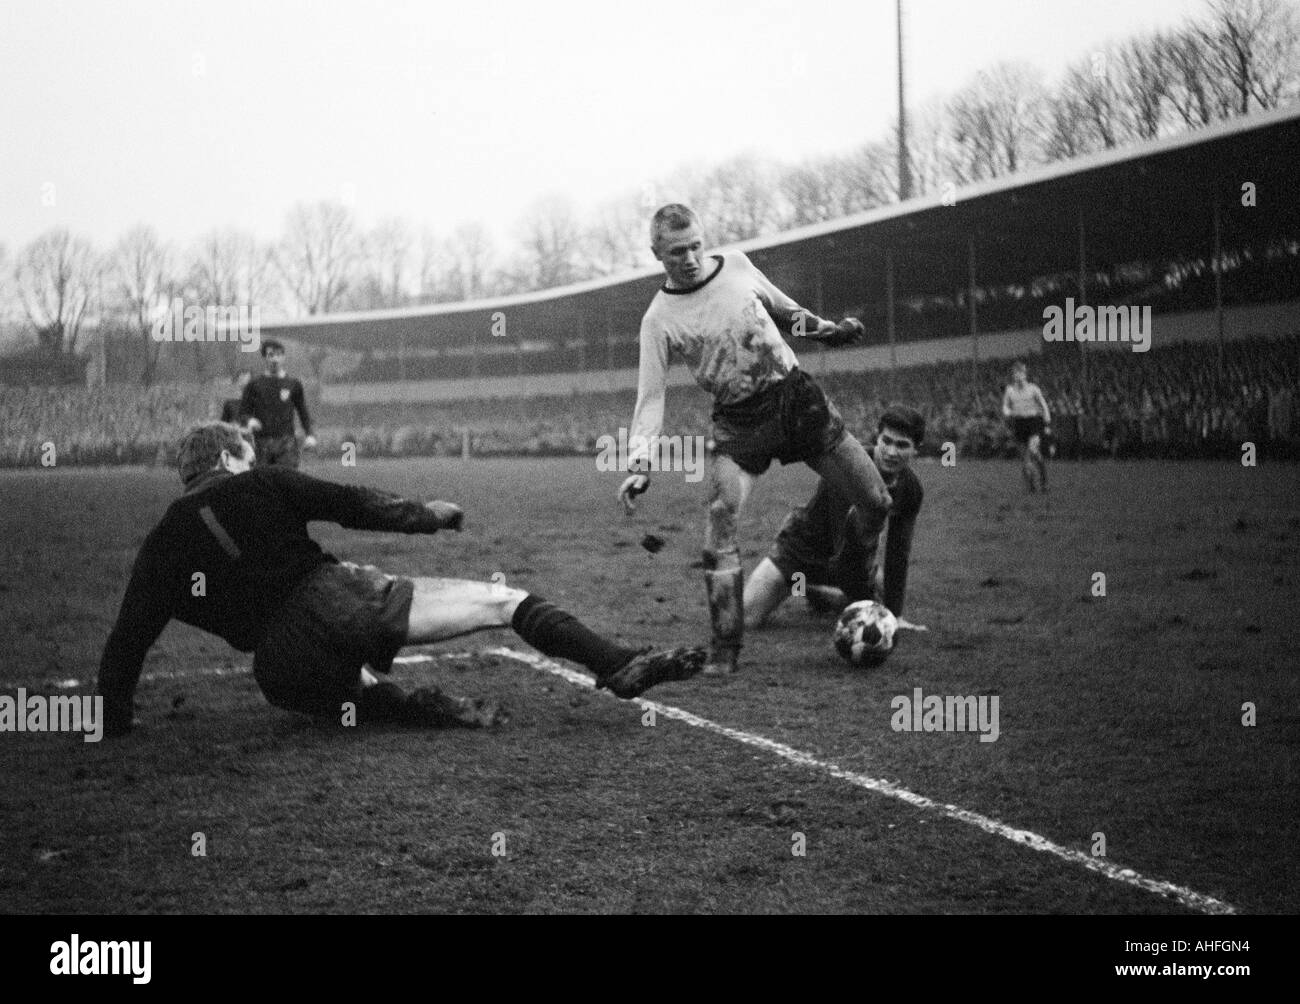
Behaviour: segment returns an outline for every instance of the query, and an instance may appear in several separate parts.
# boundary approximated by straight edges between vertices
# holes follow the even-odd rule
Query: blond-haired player
[[[710,658],[704,672],[714,675],[735,672],[744,630],[742,571],[737,542],[737,523],[756,479],[775,461],[806,463],[871,519],[882,523],[892,501],[883,481],[860,442],[847,432],[838,410],[805,372],[782,335],[836,344],[856,341],[863,333],[862,323],[850,317],[834,324],[803,308],[768,280],[741,251],[705,255],[704,229],[698,216],[684,204],[661,206],[651,221],[651,250],[666,272],[666,281],[650,305],[641,324],[638,396],[628,442],[641,445],[628,457],[631,474],[620,486],[619,497],[631,512],[634,498],[649,488],[648,450],[662,429],[667,371],[673,357],[684,360],[699,385],[713,396],[713,452],[709,460],[708,516],[703,556],[712,631]]]
[[[1027,380],[1027,366],[1018,360],[1012,367],[1012,382],[1005,388],[1002,406],[1003,415],[1010,423],[1022,463],[1022,470],[1028,490],[1032,493],[1039,487],[1047,492],[1046,462],[1042,452],[1042,437],[1050,432],[1050,410],[1040,387]]]

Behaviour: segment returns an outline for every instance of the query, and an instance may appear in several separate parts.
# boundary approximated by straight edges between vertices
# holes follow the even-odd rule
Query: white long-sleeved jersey
[[[1014,383],[1007,386],[1004,392],[1003,405],[1004,417],[1029,417],[1042,416],[1045,422],[1050,422],[1050,411],[1041,389],[1035,384],[1027,381],[1022,388],[1018,388]]]
[[[739,402],[787,377],[799,364],[772,317],[785,317],[802,308],[764,276],[741,251],[731,251],[710,258],[722,264],[703,283],[687,290],[660,289],[644,316],[640,332],[640,361],[637,402],[628,441],[639,444],[630,451],[630,461],[648,453],[650,439],[661,434],[667,371],[674,356],[683,359],[697,383],[714,397],[716,405]]]

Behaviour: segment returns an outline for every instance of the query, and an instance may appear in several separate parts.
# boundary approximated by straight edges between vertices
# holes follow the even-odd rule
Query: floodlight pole
[[[907,128],[905,106],[904,77],[903,24],[902,0],[896,1],[898,83],[898,106],[899,124],[898,128],[899,192],[900,201],[906,201],[911,197],[912,181],[907,146]]]

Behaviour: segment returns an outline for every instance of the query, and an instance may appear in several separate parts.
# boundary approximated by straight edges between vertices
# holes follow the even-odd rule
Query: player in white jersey
[[[1017,361],[1012,368],[1012,382],[1005,389],[1002,405],[1003,415],[1010,423],[1022,463],[1022,470],[1028,490],[1032,493],[1038,487],[1047,492],[1046,462],[1042,452],[1042,437],[1050,432],[1050,410],[1040,388],[1027,380],[1027,369],[1024,363]]]
[[[847,432],[838,410],[804,371],[781,334],[834,344],[856,341],[864,332],[860,322],[849,317],[835,324],[804,309],[770,282],[741,251],[705,256],[701,221],[689,207],[675,203],[658,209],[651,224],[652,251],[668,277],[644,316],[641,327],[638,396],[629,439],[629,475],[618,492],[629,512],[635,497],[649,488],[649,450],[662,429],[667,371],[673,355],[684,360],[699,385],[714,396],[713,451],[709,460],[708,516],[703,557],[712,629],[710,657],[704,672],[714,675],[736,672],[744,629],[742,573],[737,540],[737,521],[754,482],[777,459],[783,463],[804,462],[857,507],[865,520],[880,530],[892,501],[880,474],[860,442]]]

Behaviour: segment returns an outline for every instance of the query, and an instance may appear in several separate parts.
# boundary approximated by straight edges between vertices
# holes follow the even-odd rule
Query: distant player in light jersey
[[[703,557],[713,637],[706,673],[714,675],[736,672],[744,629],[742,574],[737,541],[737,521],[755,480],[775,460],[806,463],[858,507],[868,521],[882,524],[892,501],[879,472],[858,440],[846,432],[840,413],[799,365],[782,334],[835,344],[856,341],[863,333],[861,322],[848,317],[836,324],[805,310],[773,284],[739,251],[704,256],[702,223],[689,207],[673,203],[657,210],[651,224],[652,251],[665,269],[667,280],[650,305],[641,324],[638,396],[630,434],[629,475],[618,492],[628,512],[634,508],[633,498],[648,489],[650,445],[662,430],[667,370],[674,355],[684,360],[699,385],[714,396],[713,427],[714,452],[709,460],[708,516]]]
[[[871,455],[893,499],[884,540],[883,561],[878,561],[882,524],[864,517],[848,499],[820,480],[809,504],[794,509],[782,524],[772,549],[747,580],[744,593],[746,627],[758,628],[793,591],[796,575],[802,575],[803,593],[815,610],[838,613],[847,603],[870,599],[884,604],[899,620],[900,627],[925,630],[902,619],[913,534],[925,493],[910,465],[925,436],[925,417],[910,407],[894,405],[881,416]]]
[[[1050,411],[1041,389],[1027,380],[1027,368],[1023,362],[1016,362],[1012,369],[1012,382],[1005,389],[1002,405],[1003,415],[1010,423],[1022,463],[1022,470],[1028,490],[1032,493],[1039,487],[1046,493],[1047,489],[1046,462],[1042,452],[1042,437],[1050,432]]]

